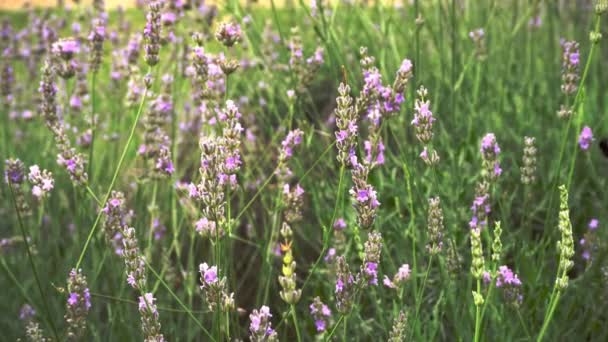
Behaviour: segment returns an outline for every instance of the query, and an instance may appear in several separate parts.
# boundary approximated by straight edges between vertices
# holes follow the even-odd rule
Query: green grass
[[[143,125],[135,126],[133,141],[125,148],[138,108],[124,106],[126,83],[114,87],[110,79],[110,43],[96,81],[95,112],[99,113],[90,190],[72,185],[65,170],[55,162],[57,150],[41,116],[31,121],[8,120],[8,109],[2,106],[2,158],[15,157],[53,172],[56,187],[42,203],[30,202],[35,214],[23,218],[23,228],[30,241],[32,259],[40,279],[40,292],[23,243],[1,251],[0,329],[6,341],[25,336],[25,329],[17,314],[24,303],[31,303],[46,335],[51,336],[53,324],[63,337],[67,274],[78,262],[88,279],[93,305],[87,319],[86,341],[125,341],[142,339],[136,293],[127,285],[123,261],[111,251],[99,226],[82,252],[100,208],[91,194],[102,200],[110,187],[125,192],[141,248],[148,256],[148,287],[156,296],[164,336],[171,340],[209,340],[205,330],[219,340],[228,333],[231,338],[247,338],[250,310],[268,304],[273,314],[272,324],[281,340],[314,340],[316,333],[308,307],[316,295],[333,310],[328,330],[336,340],[384,341],[401,309],[409,312],[408,333],[412,340],[474,340],[476,315],[471,292],[477,285],[470,272],[471,258],[468,222],[482,163],[479,147],[483,135],[494,132],[502,151],[500,159],[504,172],[493,188],[490,220],[502,222],[503,264],[512,268],[522,281],[523,303],[516,309],[503,302],[500,289],[493,289],[483,309],[479,340],[536,340],[543,324],[557,272],[559,184],[567,184],[576,252],[569,287],[563,291],[546,331],[545,340],[606,340],[607,265],[605,240],[608,162],[595,143],[587,153],[578,150],[577,139],[582,125],[591,127],[597,139],[608,135],[606,113],[605,40],[592,48],[588,34],[597,24],[592,8],[539,1],[542,27],[529,29],[528,21],[537,11],[528,1],[475,1],[462,8],[460,0],[418,1],[401,9],[378,6],[362,7],[335,3],[329,16],[311,18],[309,7],[247,9],[230,0],[219,12],[240,20],[249,13],[253,23],[243,26],[244,42],[233,49],[240,57],[259,61],[254,68],[241,68],[229,77],[227,98],[249,100],[240,107],[245,128],[255,125],[257,141],[244,144],[238,191],[230,192],[231,233],[217,246],[195,234],[193,222],[199,218],[198,210],[182,204],[182,195],[175,190],[175,181],[199,181],[200,152],[197,135],[181,132],[176,125],[187,117],[183,105],[191,102],[190,81],[179,74],[181,59],[172,56],[172,50],[184,48],[179,44],[163,46],[152,93],[159,93],[161,74],[176,74],[172,94],[178,121],[165,127],[173,141],[174,176],[154,182],[141,178],[145,164],[136,152],[143,138]],[[335,217],[344,217],[348,223],[343,251],[353,272],[361,265],[355,242],[356,214],[347,191],[352,185],[350,170],[341,177],[334,144],[334,127],[326,122],[334,109],[339,82],[346,79],[356,96],[364,83],[358,60],[360,46],[367,46],[385,82],[391,82],[403,58],[410,58],[416,66],[400,113],[381,125],[387,163],[371,171],[369,181],[376,189],[381,203],[374,227],[384,238],[378,286],[362,290],[351,313],[343,318],[335,311],[335,270],[318,257],[336,242],[329,232]],[[271,176],[277,166],[278,150],[291,120],[292,127],[304,130],[304,140],[289,163],[296,181],[305,189],[303,220],[293,225],[293,247],[299,289],[305,284],[300,302],[293,309],[279,298],[280,257],[268,257],[271,230],[280,228],[283,210],[277,178]],[[325,48],[325,62],[305,93],[290,107],[286,92],[295,86],[290,71],[275,71],[262,59],[266,46],[261,36],[267,19],[285,44],[271,47],[281,63],[288,64],[290,27],[299,26],[306,57],[318,46]],[[198,264],[218,262],[242,313],[233,312],[218,323],[218,316],[208,310],[199,288]],[[561,38],[580,41],[581,76],[586,68],[572,123],[555,115],[564,99],[561,89]],[[433,144],[442,159],[434,173],[417,157],[422,149],[411,126],[416,88],[427,87],[435,122]],[[440,196],[444,217],[444,244],[452,243],[462,259],[459,272],[449,272],[447,248],[431,261],[426,249],[428,200],[431,196]],[[22,235],[9,186],[3,182],[0,200],[0,239]],[[34,100],[39,79],[29,80],[25,64],[10,60],[15,68],[19,110],[37,110]],[[537,138],[537,182],[526,188],[519,182],[524,135]],[[598,248],[591,263],[583,261],[579,244],[591,218],[599,218]],[[382,286],[383,274],[391,277],[404,262],[412,267],[412,277],[399,292]],[[485,28],[487,59],[477,61],[468,32],[480,27]],[[205,24],[184,19],[176,33],[189,41],[189,32],[210,30]],[[141,31],[146,17],[141,11],[128,10],[131,31]],[[28,27],[26,14],[19,12],[0,13],[18,28]],[[167,228],[162,240],[149,239],[154,216]],[[66,120],[84,131],[90,105],[79,115]],[[490,234],[481,234],[488,269],[490,265]],[[74,79],[60,83],[59,103],[65,103],[62,90],[76,87]],[[205,51],[223,51],[217,41],[208,42]],[[362,121],[359,143],[362,148],[368,121]],[[54,14],[71,22],[78,16],[58,11]],[[112,181],[124,148],[124,163]],[[425,20],[422,26],[414,24],[417,14]],[[110,26],[117,22],[116,12],[110,14]],[[368,231],[361,230],[361,239],[366,242]],[[141,73],[148,68],[140,57]],[[118,140],[104,138],[118,132]]]

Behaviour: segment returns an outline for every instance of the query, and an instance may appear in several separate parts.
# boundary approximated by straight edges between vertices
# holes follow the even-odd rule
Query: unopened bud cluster
[[[520,167],[521,173],[521,182],[526,185],[533,184],[536,179],[537,157],[536,159],[537,150],[534,137],[524,137],[524,145],[522,166]]]
[[[558,227],[561,234],[561,238],[557,245],[560,257],[556,282],[557,289],[564,290],[568,285],[569,279],[568,272],[574,265],[573,259],[574,253],[574,243],[573,239],[572,226],[569,215],[568,198],[568,190],[564,185],[560,185],[559,189],[560,193],[560,206]]]

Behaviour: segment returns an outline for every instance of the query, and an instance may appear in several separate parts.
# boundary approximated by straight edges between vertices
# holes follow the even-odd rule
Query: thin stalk
[[[339,319],[337,323],[335,324],[333,328],[329,334],[329,335],[324,338],[325,341],[330,341],[332,336],[333,336],[335,332],[341,323],[345,318],[345,316],[346,315],[342,314]]]
[[[158,181],[154,180],[152,199],[148,209],[150,214],[150,225],[148,231],[148,239],[147,244],[148,242],[146,253],[147,258],[150,259],[151,256],[152,244],[154,233],[154,221],[156,217],[157,209],[157,205],[156,203],[158,187]]]
[[[99,206],[103,206],[104,203],[102,203],[90,187],[88,184],[86,187],[87,192],[96,202]]]
[[[422,298],[426,285],[426,284],[432,263],[433,259],[433,253],[429,258],[429,262],[424,276],[421,290],[419,292],[416,297],[416,306],[414,322],[414,327],[415,328],[411,330],[415,330],[418,329],[418,321],[419,311],[421,306]],[[414,331],[411,332],[414,333]]]
[[[148,262],[144,259],[147,267],[160,282],[170,294],[178,303],[188,314],[191,318],[199,327],[212,341],[216,341],[216,340],[202,324],[193,314],[192,312],[179,298],[171,289],[157,272],[151,266]]]
[[[88,171],[89,179],[93,179],[92,175],[93,167],[94,147],[96,127],[95,109],[96,97],[96,93],[95,89],[96,85],[96,80],[97,72],[94,72],[92,76],[91,85],[91,141],[89,155],[89,164]]]
[[[9,178],[8,182],[14,207],[17,215],[19,225],[22,235],[23,241],[25,245],[27,253],[30,266],[34,275],[35,279],[40,295],[42,298],[46,319],[50,325],[56,340],[60,341],[58,333],[56,328],[52,320],[46,294],[43,290],[37,270],[31,252],[20,211],[19,210],[15,196],[12,183]]]
[[[477,342],[479,341],[481,322],[481,313],[480,306],[476,304],[476,313],[475,330],[474,341]],[[480,294],[481,288],[481,280],[477,278],[477,293]]]
[[[132,125],[128,139],[124,147],[118,164],[116,168],[110,185],[104,197],[103,203],[106,203],[110,195],[118,176],[120,170],[124,161],[130,145],[133,139],[137,124],[141,115],[147,94],[147,87],[143,93],[137,113],[134,121]],[[75,268],[78,269],[83,260],[91,240],[99,223],[103,211],[100,210],[88,235],[78,260]]]
[[[302,286],[302,292],[305,287],[314,273],[320,262],[324,256],[326,252],[330,242],[331,234],[337,213],[338,204],[340,203],[340,197],[342,193],[342,187],[345,171],[345,167],[346,166],[342,165],[340,172],[338,188],[338,196],[335,203],[331,221],[330,222],[329,226],[324,229],[324,237],[323,246],[319,256],[313,265],[304,282]]]
[[[537,338],[537,342],[538,342],[542,341],[553,315],[556,308],[561,295],[561,291],[557,290],[556,294],[547,316],[543,323],[543,325],[539,334]]]
[[[294,305],[292,303],[291,308],[291,313],[292,317],[296,332],[298,342],[301,342],[301,338],[298,320],[296,310]]]

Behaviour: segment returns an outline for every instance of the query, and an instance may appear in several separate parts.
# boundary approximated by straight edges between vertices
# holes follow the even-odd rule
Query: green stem
[[[292,317],[296,332],[298,342],[301,342],[301,338],[298,320],[296,310],[294,305],[292,303],[291,307],[291,311]]]
[[[556,308],[561,295],[561,291],[557,290],[555,297],[550,307],[550,309],[546,318],[543,323],[543,325],[539,334],[537,338],[537,342],[538,342],[542,341],[553,315]]]
[[[106,203],[110,195],[118,176],[120,170],[124,161],[130,145],[133,139],[138,122],[141,115],[147,94],[148,89],[146,88],[143,93],[137,113],[134,121],[132,125],[128,139],[124,147],[118,164],[115,170],[112,180],[104,198],[103,203],[104,205]],[[89,233],[78,260],[75,268],[78,269],[83,260],[91,240],[99,223],[101,216],[103,212],[100,210]]]
[[[90,187],[88,184],[86,187],[86,189],[88,193],[97,203],[100,207],[104,205],[104,203],[102,203]]]
[[[418,321],[419,311],[421,306],[422,298],[426,285],[426,284],[432,263],[433,259],[433,253],[429,258],[429,262],[424,276],[421,290],[419,292],[416,297],[416,306],[414,322],[414,330],[418,329]]]
[[[19,225],[22,235],[23,241],[25,245],[29,262],[41,297],[42,297],[43,305],[46,317],[46,319],[49,323],[55,337],[57,341],[60,341],[56,328],[52,320],[46,294],[43,290],[37,270],[31,252],[29,244],[23,223],[23,222],[15,196],[12,183],[9,178],[8,182],[10,190],[12,199],[17,216]]]
[[[95,89],[96,85],[96,78],[97,72],[94,72],[92,76],[91,85],[91,131],[92,129],[91,136],[91,141],[89,155],[89,162],[88,173],[89,179],[93,180],[92,179],[93,164],[94,148],[95,137],[96,127],[95,107],[96,97],[95,95],[96,93]]]
[[[160,282],[170,294],[177,302],[184,311],[186,311],[191,318],[199,327],[212,341],[216,341],[216,340],[202,324],[193,314],[192,312],[179,298],[171,289],[157,272],[151,266],[148,262],[144,259],[147,267]]]
[[[332,336],[333,336],[339,326],[346,316],[343,314],[342,314],[339,319],[337,323],[334,326],[329,334],[329,335],[324,338],[325,341],[330,341]]]
[[[480,305],[476,305],[476,313],[475,330],[474,341],[477,342],[479,341],[480,334],[481,320],[481,314]],[[477,293],[481,295],[481,280],[477,278]]]
[[[344,178],[345,170],[345,166],[341,165],[338,188],[338,196],[335,203],[331,221],[328,227],[325,227],[324,231],[323,246],[321,252],[307,276],[302,286],[302,292],[305,287],[316,270],[319,264],[323,258],[329,246],[331,239],[331,234],[337,213],[337,209],[340,202],[340,197],[342,193],[342,187]]]

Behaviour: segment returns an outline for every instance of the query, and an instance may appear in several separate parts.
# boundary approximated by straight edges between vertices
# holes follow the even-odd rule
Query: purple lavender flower
[[[66,61],[71,60],[74,56],[80,52],[80,44],[76,39],[72,38],[65,38],[53,43],[51,49],[52,53]]]
[[[600,248],[600,240],[597,234],[597,229],[599,226],[599,221],[595,218],[590,220],[587,231],[584,235],[579,241],[579,245],[581,246],[582,250],[581,255],[584,260],[588,262],[592,261],[595,255],[599,252]]]
[[[411,275],[411,270],[409,264],[403,264],[398,270],[398,272],[394,276],[392,280],[385,275],[383,280],[383,284],[387,287],[394,289],[401,287],[404,283],[408,281]]]
[[[578,89],[579,73],[580,56],[579,51],[579,44],[575,41],[571,41],[561,40],[562,54],[562,81],[561,90],[565,95],[569,96],[575,93]]]
[[[503,265],[504,266],[500,266],[498,271],[495,284],[497,288],[501,288],[503,291],[503,295],[507,303],[516,306],[520,305],[523,300],[523,297],[521,293],[521,289],[522,283],[516,274],[507,266]]]
[[[24,321],[29,321],[33,319],[36,314],[36,312],[33,307],[28,304],[24,304],[21,308],[19,314],[19,318]]]
[[[321,301],[319,297],[315,297],[313,301],[309,306],[310,312],[315,322],[315,326],[318,333],[324,332],[327,328],[329,319],[331,316],[331,311],[328,306]]]
[[[46,170],[40,171],[39,165],[34,165],[29,168],[28,180],[32,183],[32,194],[38,199],[45,197],[54,187],[54,180],[51,173]]]
[[[155,66],[159,61],[159,56],[161,36],[161,21],[160,12],[163,5],[163,1],[149,1],[149,11],[146,17],[147,21],[143,33],[146,42],[145,49],[145,60],[149,66]]]
[[[588,225],[588,227],[589,229],[594,231],[597,230],[597,229],[599,225],[599,220],[594,218],[595,219],[591,219]]]
[[[280,153],[279,160],[284,163],[292,157],[293,153],[293,149],[297,146],[301,144],[303,135],[304,133],[300,129],[296,129],[289,132],[285,138],[281,143],[282,149],[281,147]]]
[[[208,266],[207,263],[204,263],[199,266],[201,275],[202,275],[202,279],[204,280],[203,287],[208,286],[211,284],[215,284],[218,280],[217,271],[217,266]]]
[[[103,53],[103,43],[106,37],[105,21],[101,18],[93,19],[92,25],[92,29],[88,37],[89,44],[91,45],[90,60],[90,68],[93,73],[97,73],[101,64]]]
[[[80,339],[83,335],[86,328],[86,317],[91,307],[90,294],[87,283],[86,277],[82,274],[81,270],[72,269],[69,274],[67,284],[68,297],[67,302],[65,319],[68,326],[67,329],[67,335],[68,339]]]
[[[341,217],[337,219],[336,220],[334,223],[333,228],[338,231],[344,230],[347,226],[346,221],[344,220],[345,219]]]
[[[228,23],[229,22],[222,22],[218,28],[215,34],[216,39],[229,48],[241,40],[241,30],[240,26],[236,23],[232,22]]]
[[[578,141],[581,150],[586,151],[590,148],[592,141],[594,140],[592,130],[587,126],[585,126],[581,131]]]
[[[250,326],[249,328],[251,341],[256,342],[269,341],[278,341],[277,333],[272,329],[272,325],[270,320],[272,315],[268,306],[262,306],[259,310],[255,309],[253,311],[250,315]]]
[[[483,160],[485,175],[491,180],[495,180],[501,175],[502,171],[498,158],[501,151],[499,146],[493,133],[487,133],[483,138],[481,142],[480,152],[481,152]]]
[[[141,317],[142,325],[142,329],[144,336],[144,341],[154,341],[163,342],[165,341],[164,337],[160,331],[161,327],[159,320],[159,315],[157,307],[155,303],[156,299],[154,297],[152,293],[143,293],[143,296],[139,296],[139,304],[138,306]]]

